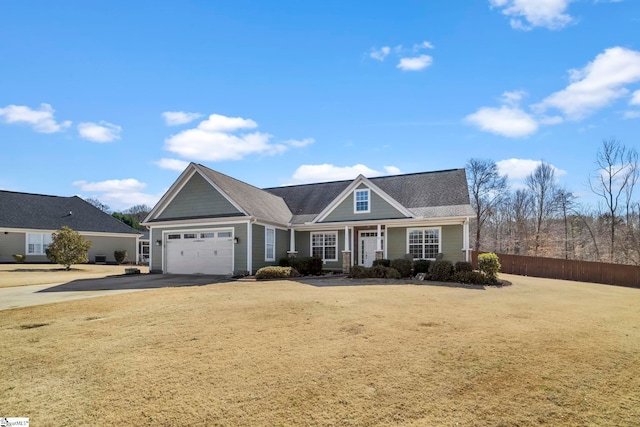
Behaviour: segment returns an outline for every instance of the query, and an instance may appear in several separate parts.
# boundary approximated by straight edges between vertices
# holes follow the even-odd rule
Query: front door
[[[366,267],[371,267],[375,259],[375,255],[377,246],[377,231],[360,231],[360,235],[359,238],[360,242],[359,249],[359,265]],[[382,248],[384,251],[384,233],[382,233]]]

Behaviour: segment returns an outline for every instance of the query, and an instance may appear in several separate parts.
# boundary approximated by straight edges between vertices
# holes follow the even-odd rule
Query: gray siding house
[[[150,228],[150,268],[152,272],[194,274],[231,274],[243,272],[253,273],[263,266],[276,265],[281,257],[321,256],[326,270],[348,271],[353,265],[371,266],[374,260],[382,258],[395,259],[410,254],[416,259],[435,259],[438,254],[453,262],[469,260],[469,218],[474,215],[469,200],[465,169],[459,169],[369,178],[361,176],[351,180],[261,189],[195,163],[191,163],[152,210],[142,224]]]
[[[78,232],[93,244],[88,253],[89,261],[103,260],[115,263],[114,250],[127,250],[129,260],[136,262],[138,258],[138,239],[142,234],[76,196],[64,197],[6,191],[0,191],[0,262],[14,262],[13,254],[26,254],[26,261],[31,263],[48,262],[45,252],[54,232],[66,225]]]

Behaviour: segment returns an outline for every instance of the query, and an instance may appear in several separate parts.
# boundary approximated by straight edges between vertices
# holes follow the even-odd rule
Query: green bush
[[[27,255],[21,254],[14,254],[12,256],[16,262],[21,264],[25,262],[26,256]]]
[[[115,251],[114,252],[114,257],[115,259],[118,264],[121,264],[127,259],[128,255],[127,251],[125,250],[120,250],[122,251],[117,250]]]
[[[460,262],[456,262],[454,269],[455,269],[455,272],[470,272],[474,270],[472,264],[468,262],[462,261],[458,261]]]
[[[486,277],[489,283],[493,283],[497,282],[497,276],[500,271],[501,267],[498,256],[494,253],[486,253],[478,255],[478,268]]]
[[[394,268],[388,268],[386,272],[386,278],[391,279],[401,279],[402,277],[399,271]]]
[[[391,261],[391,264],[389,265],[400,273],[401,277],[409,277],[412,275],[413,261],[406,259],[395,259]]]
[[[279,261],[278,265],[281,267],[290,267],[291,265],[291,259],[288,257],[282,257],[284,258],[280,258]]]
[[[451,280],[454,272],[454,268],[453,263],[449,261],[442,260],[433,262],[430,273],[430,280],[447,282]]]
[[[459,271],[453,274],[452,280],[459,283],[468,284],[487,284],[487,279],[484,274],[478,271]]]
[[[364,278],[368,277],[368,269],[362,266],[356,265],[354,267],[353,265],[349,274],[349,277],[354,278]]]
[[[72,264],[88,263],[88,249],[92,247],[92,242],[86,240],[77,232],[64,225],[60,230],[52,234],[52,240],[45,252],[50,261],[63,265],[69,270]]]
[[[429,272],[431,265],[431,261],[429,260],[415,260],[413,264],[414,272],[414,274],[423,273],[429,273]]]
[[[385,278],[387,275],[387,270],[390,268],[385,267],[382,265],[377,265],[367,269],[369,274],[368,277],[375,278]]]
[[[305,257],[301,258],[296,258],[291,260],[291,266],[297,270],[300,274],[304,276],[309,275],[320,275],[322,272],[323,263],[321,257]]]
[[[374,267],[379,265],[385,267],[390,267],[391,265],[391,260],[387,259],[379,259],[373,261],[372,266]]]
[[[299,277],[300,275],[294,268],[290,267],[285,267],[268,266],[259,269],[256,273],[255,277],[257,280],[272,279],[282,279],[295,277]]]

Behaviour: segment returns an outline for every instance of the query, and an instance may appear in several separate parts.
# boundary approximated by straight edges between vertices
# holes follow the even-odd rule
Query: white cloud
[[[434,49],[434,45],[431,42],[427,41],[423,41],[423,42],[418,44],[414,44],[413,49],[414,52],[416,52],[422,49]]]
[[[630,102],[631,105],[640,105],[640,90],[636,90],[632,95]]]
[[[527,92],[523,90],[516,90],[514,91],[506,91],[501,95],[501,101],[505,104],[513,106],[517,106],[524,97],[527,96]]]
[[[189,162],[177,159],[172,159],[164,158],[157,161],[153,163],[163,169],[175,170],[180,172],[184,171],[189,164]]]
[[[129,179],[118,180],[118,179],[102,181],[100,182],[88,182],[83,180],[75,181],[72,184],[79,187],[83,191],[105,192],[122,191],[138,191],[144,189],[148,185],[130,177]]]
[[[535,170],[542,162],[538,160],[522,159],[510,158],[512,159],[507,159],[496,162],[500,175],[506,175],[511,180],[523,180]],[[550,165],[554,171],[556,177],[565,175],[567,172],[552,165]]]
[[[476,112],[467,116],[464,120],[476,126],[482,130],[507,137],[526,137],[536,132],[538,128],[538,124],[533,117],[516,106],[510,106],[504,105],[499,108],[485,107],[481,108]]]
[[[316,139],[310,138],[305,138],[301,140],[299,140],[291,139],[284,142],[286,144],[293,147],[304,147],[314,143]]]
[[[155,194],[142,193],[142,190],[146,188],[147,184],[132,178],[120,180],[116,179],[97,182],[88,182],[83,180],[72,182],[73,185],[79,187],[81,191],[93,193],[89,197],[95,198],[108,205],[116,211],[125,209],[134,205],[143,204],[154,206],[165,191]]]
[[[535,27],[544,27],[554,30],[561,29],[573,21],[573,18],[565,12],[572,0],[489,0],[491,8],[501,8],[503,14],[510,18],[510,23],[512,28],[522,30],[529,30]]]
[[[203,115],[198,113],[184,112],[180,111],[178,112],[163,112],[162,115],[165,121],[166,125],[171,126],[179,125],[188,123],[201,117]]]
[[[78,131],[81,137],[88,140],[101,143],[110,142],[117,139],[120,139],[120,134],[122,130],[120,126],[103,121],[98,122],[100,123],[86,122],[80,123],[78,126]]]
[[[640,118],[640,111],[627,111],[623,113],[623,118],[626,119],[633,119]]]
[[[346,166],[342,167],[329,164],[319,164],[317,165],[302,165],[295,171],[291,180],[291,184],[298,184],[333,181],[353,179],[361,174],[367,177],[372,177],[384,175],[397,174],[400,170],[394,166],[384,166],[385,172],[381,172],[370,168],[362,164],[357,164],[353,166]]]
[[[248,155],[255,154],[271,155],[283,153],[292,146],[297,147],[310,144],[314,141],[310,138],[302,140],[289,140],[288,145],[271,143],[272,135],[260,132],[237,134],[235,132],[242,129],[252,129],[258,126],[254,120],[237,117],[229,117],[216,114],[212,114],[195,128],[185,130],[171,136],[165,140],[165,149],[187,159],[209,161],[239,160]]]
[[[424,69],[428,67],[432,64],[433,60],[432,56],[426,55],[420,55],[416,57],[409,57],[401,58],[399,63],[396,67],[405,71],[419,71]]]
[[[640,52],[620,47],[615,47],[607,49],[581,70],[570,70],[571,84],[564,89],[551,95],[533,107],[538,111],[543,112],[550,108],[554,108],[563,112],[569,119],[578,120],[606,106],[616,99],[625,96],[630,92],[623,86],[640,81]],[[631,100],[636,100],[635,92]]]
[[[390,53],[391,49],[389,46],[385,46],[379,49],[375,49],[370,53],[370,57],[377,60],[382,61],[386,58],[386,56]]]
[[[9,124],[16,123],[26,123],[32,126],[35,131],[41,133],[55,133],[63,130],[71,125],[71,121],[65,121],[61,123],[57,123],[54,118],[54,110],[50,104],[42,103],[38,109],[32,109],[26,106],[10,105],[0,109],[0,117],[4,117],[5,122]]]

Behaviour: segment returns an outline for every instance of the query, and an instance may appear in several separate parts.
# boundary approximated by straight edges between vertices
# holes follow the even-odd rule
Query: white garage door
[[[229,275],[233,273],[233,234],[231,230],[204,230],[200,231],[178,232],[165,234],[166,273],[174,274],[218,274]]]

